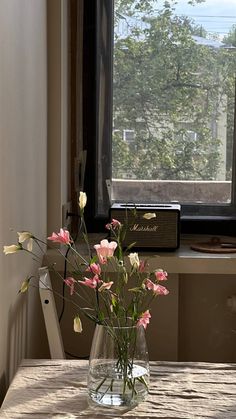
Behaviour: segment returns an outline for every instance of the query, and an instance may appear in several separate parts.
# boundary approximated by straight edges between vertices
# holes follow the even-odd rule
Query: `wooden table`
[[[146,401],[129,411],[120,411],[90,406],[87,399],[86,388],[86,377],[88,362],[75,360],[24,360],[20,366],[16,375],[8,391],[0,412],[0,418],[6,418],[13,419],[46,418],[68,419],[84,417],[89,418],[143,418],[176,418],[180,419],[209,418],[219,419],[236,418],[236,364],[186,363],[178,362],[151,362],[151,383],[149,396]]]

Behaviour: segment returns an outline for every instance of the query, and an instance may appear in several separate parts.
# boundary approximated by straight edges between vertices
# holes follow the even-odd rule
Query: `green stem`
[[[106,376],[104,379],[103,377],[103,379],[98,385],[95,390],[95,392],[99,392],[98,391],[100,388],[105,382],[107,378]]]
[[[111,392],[113,389],[113,385],[114,379],[111,379],[111,382],[107,388],[101,395],[99,400],[101,401],[108,391],[110,388]],[[103,384],[104,384],[107,378],[108,377],[105,377],[96,389],[95,391],[98,391],[99,389],[102,385]]]

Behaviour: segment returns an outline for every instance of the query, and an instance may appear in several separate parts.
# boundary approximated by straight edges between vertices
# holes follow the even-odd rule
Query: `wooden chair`
[[[64,348],[56,307],[50,276],[49,272],[47,267],[40,267],[39,270],[39,291],[42,307],[47,335],[50,353],[52,359],[66,359]]]

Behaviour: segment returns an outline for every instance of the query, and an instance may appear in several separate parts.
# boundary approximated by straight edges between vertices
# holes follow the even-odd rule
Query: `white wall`
[[[48,235],[62,226],[62,206],[70,200],[69,189],[69,178],[68,176],[70,161],[68,142],[68,85],[67,81],[68,75],[68,43],[67,10],[68,4],[68,0],[49,0],[47,4],[48,36],[48,163],[48,183],[47,206],[47,216]]]
[[[16,235],[9,229],[12,228],[17,231],[25,229],[31,230],[40,237],[45,237],[46,233],[47,153],[47,24],[46,0],[0,0],[0,160],[0,247],[14,243]],[[28,255],[11,255],[5,256],[0,252],[0,402],[21,357],[34,354],[34,339],[37,334],[37,330],[32,323],[31,311],[34,307],[34,301],[27,305],[27,297],[17,294],[21,283],[25,276],[36,269],[36,265]],[[28,331],[26,329],[26,316],[31,320]]]

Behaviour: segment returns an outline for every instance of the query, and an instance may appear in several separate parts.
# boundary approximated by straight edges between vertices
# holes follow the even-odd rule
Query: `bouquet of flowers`
[[[86,316],[96,324],[98,330],[95,334],[94,339],[106,339],[107,343],[101,342],[100,354],[94,353],[98,350],[99,344],[95,343],[96,351],[92,348],[90,362],[91,379],[89,380],[90,394],[94,401],[105,404],[109,394],[108,404],[124,404],[128,397],[129,401],[144,393],[147,389],[148,367],[143,374],[138,371],[136,375],[132,372],[137,366],[133,360],[148,356],[146,349],[139,341],[139,334],[144,332],[151,319],[150,305],[160,296],[167,295],[169,292],[163,284],[167,279],[167,273],[160,268],[150,272],[147,261],[139,258],[138,253],[130,251],[135,244],[131,244],[124,249],[122,244],[124,240],[127,226],[114,219],[105,226],[109,234],[109,240],[105,238],[91,248],[84,218],[84,211],[87,200],[86,192],[80,192],[79,200],[80,222],[80,231],[87,249],[86,256],[80,250],[81,243],[76,243],[66,229],[61,228],[58,233],[53,232],[51,236],[47,238],[47,242],[58,243],[62,246],[56,249],[68,262],[69,270],[64,278],[57,270],[55,264],[48,266],[49,270],[53,270],[69,288],[70,294],[76,297],[73,302],[76,307],[76,314],[73,320],[74,332],[82,333],[82,317]],[[38,247],[43,251],[44,242],[37,238],[30,231],[18,232],[18,243],[8,246],[4,246],[4,253],[9,254],[24,251],[35,257],[34,246]],[[22,293],[27,291],[34,276],[29,276],[23,281],[20,291]],[[122,391],[116,383],[122,379]],[[106,368],[103,361],[109,357],[110,363],[106,362]],[[143,356],[137,346],[141,344]],[[114,392],[120,394],[119,398],[114,397]],[[100,337],[105,330],[107,337]],[[104,354],[104,344],[106,348],[106,354]]]

